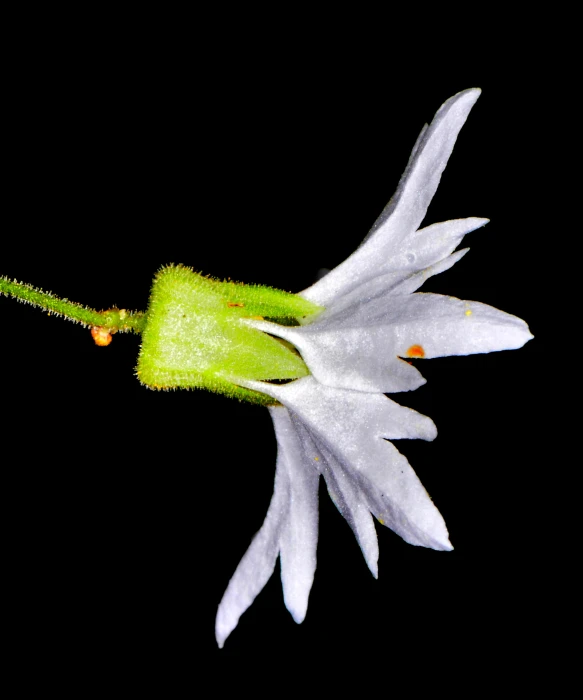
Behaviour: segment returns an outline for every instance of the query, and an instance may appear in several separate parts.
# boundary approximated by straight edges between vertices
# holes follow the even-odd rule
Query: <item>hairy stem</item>
[[[0,294],[11,296],[21,301],[46,310],[50,313],[61,316],[89,327],[105,329],[109,332],[130,332],[141,333],[145,324],[145,314],[141,312],[134,312],[115,308],[104,311],[98,311],[66,299],[60,299],[52,294],[35,288],[31,285],[10,280],[4,277],[0,277]]]

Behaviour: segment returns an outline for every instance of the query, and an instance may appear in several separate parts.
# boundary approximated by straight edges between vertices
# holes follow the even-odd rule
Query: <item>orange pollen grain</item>
[[[106,328],[100,327],[93,327],[91,330],[91,334],[94,341],[96,345],[104,347],[109,345],[112,340],[112,336]]]
[[[416,357],[421,358],[425,357],[425,351],[421,345],[412,345],[407,351],[407,357]]]

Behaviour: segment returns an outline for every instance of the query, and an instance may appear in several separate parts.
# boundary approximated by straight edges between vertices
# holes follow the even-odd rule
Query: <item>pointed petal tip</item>
[[[427,547],[436,551],[453,551],[454,548],[449,539],[446,532],[446,535],[442,537],[438,537],[437,539],[432,539],[432,541],[422,543],[421,546]]]
[[[215,636],[218,647],[220,649],[224,648],[224,644],[230,633],[230,631],[226,632],[225,630],[220,630],[216,626],[215,632]]]
[[[289,611],[293,619],[296,624],[300,624],[304,621],[307,612],[307,608],[303,610],[295,609],[293,610],[288,607],[288,611]]]
[[[223,599],[219,605],[215,621],[215,638],[219,649],[223,648],[225,642],[238,624],[240,615],[238,615],[234,620],[231,611],[224,604],[224,596]]]
[[[459,92],[453,98],[457,98],[465,96],[472,96],[474,103],[480,96],[482,91],[481,88],[473,87],[475,88],[469,88]]]
[[[379,575],[378,572],[378,561],[369,561],[369,559],[365,554],[365,560],[368,567],[374,579],[378,580]]]
[[[468,88],[470,89],[463,90],[457,93],[445,101],[438,112],[443,114],[442,110],[447,111],[457,103],[459,107],[463,103],[467,104],[467,113],[471,109],[482,93],[480,88]]]
[[[359,542],[362,551],[367,565],[373,577],[378,580],[378,546],[376,547],[374,552],[368,552],[363,548],[362,543]],[[375,531],[375,537],[376,535],[376,529]]]
[[[525,344],[534,338],[534,336],[531,332],[526,322],[519,318],[517,320],[522,322],[523,326],[519,329],[519,333],[516,334],[515,341],[514,345],[511,346],[507,349],[518,349],[522,348]]]
[[[443,527],[438,529],[441,530],[434,532],[435,538],[436,536],[435,543],[432,548],[438,551],[452,551],[454,548],[450,541],[449,537],[449,533],[446,526],[443,520]]]

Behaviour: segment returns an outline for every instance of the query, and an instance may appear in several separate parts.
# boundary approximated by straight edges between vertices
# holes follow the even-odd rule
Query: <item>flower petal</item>
[[[301,442],[287,410],[281,406],[269,408],[273,420],[278,446],[274,491],[265,520],[242,559],[229,583],[218,610],[216,621],[216,637],[219,647],[223,646],[225,640],[237,625],[240,617],[251,604],[272,575],[279,553],[281,557],[281,573],[285,604],[296,622],[301,623],[305,616],[316,565],[316,553],[318,534],[318,492],[319,470],[307,459]]]
[[[318,486],[320,473],[313,463],[307,462],[301,441],[287,409],[282,406],[277,406],[269,409],[274,424],[278,446],[278,456],[282,456],[281,463],[286,467],[289,484],[289,509],[287,521],[281,532],[280,544],[281,574],[285,603],[293,618],[297,623],[301,623],[305,617],[309,595],[313,582],[316,565],[316,552],[318,536]]]
[[[367,300],[339,314],[325,318],[308,326],[286,327],[261,321],[245,321],[258,329],[287,340],[297,347],[314,377],[321,383],[329,386],[367,392],[376,391],[389,393],[412,390],[426,382],[419,371],[398,358],[415,357],[431,358],[440,356],[472,354],[519,348],[532,338],[526,323],[518,318],[487,305],[434,294],[417,293],[403,296],[381,296]],[[418,278],[414,284],[421,284],[424,279]]]
[[[433,265],[415,274],[404,280],[398,285],[391,290],[391,295],[395,296],[400,295],[407,295],[413,293],[418,289],[431,277],[448,270],[469,252],[469,247],[455,252]]]
[[[302,327],[289,327],[262,321],[247,319],[244,322],[253,327],[289,341],[297,347],[314,377],[323,384],[357,391],[390,393],[413,390],[426,383],[418,369],[400,359],[397,353],[381,332],[375,333],[367,329],[368,333],[362,333],[359,328],[336,329],[331,322],[332,329],[327,331],[328,324],[324,322]]]
[[[439,549],[451,549],[444,521],[407,461],[392,444],[382,438],[419,437],[430,439],[436,435],[435,427],[430,419],[409,409],[403,409],[397,413],[393,409],[397,405],[381,394],[373,394],[333,388],[319,384],[313,377],[309,376],[284,385],[274,385],[261,382],[245,382],[244,386],[264,393],[276,399],[293,411],[317,438],[318,444],[324,445],[367,496],[371,507],[382,521],[409,543]]]
[[[308,459],[312,459],[319,468],[325,479],[329,495],[341,514],[345,518],[352,529],[365,558],[366,562],[374,577],[378,578],[378,560],[379,552],[377,535],[368,505],[367,500],[361,490],[351,477],[347,475],[340,464],[326,447],[320,444],[316,445],[317,439],[312,436],[309,430],[296,415],[292,413],[291,417]]]
[[[414,148],[407,166],[395,193],[361,246],[341,264],[308,289],[302,292],[301,296],[322,306],[328,306],[331,301],[359,286],[377,274],[379,260],[384,261],[393,257],[399,250],[404,239],[414,233],[422,222],[454,146],[457,136],[480,93],[476,88],[458,93],[443,104],[436,114],[430,126],[423,130]]]
[[[484,226],[490,221],[484,218],[470,217],[468,218],[451,220],[434,224],[418,230],[404,240],[395,260],[389,265],[385,264],[383,267],[396,269],[398,264],[400,269],[421,271],[443,259],[452,253],[466,235]]]
[[[374,297],[410,293],[418,288],[420,284],[412,285],[407,283],[423,275],[423,281],[443,270],[436,269],[438,264],[447,259],[463,238],[467,234],[486,224],[488,219],[468,218],[438,223],[420,230],[405,239],[399,251],[392,257],[387,260],[379,260],[375,276],[365,280],[358,286],[347,293],[335,299],[328,309],[315,320],[319,323],[361,303]],[[457,261],[458,257],[450,261],[449,267]],[[313,319],[309,319],[306,324],[311,323]]]
[[[240,562],[228,585],[218,608],[215,626],[215,633],[218,646],[222,648],[225,640],[237,625],[240,617],[249,607],[263,588],[273,573],[279,550],[280,536],[288,520],[290,497],[290,487],[285,452],[278,450],[274,488],[273,494],[264,523],[253,539],[250,546]]]
[[[387,330],[390,334],[397,352],[401,357],[421,355],[411,349],[422,348],[422,357],[429,358],[443,356],[472,354],[519,348],[532,338],[527,325],[523,320],[482,303],[433,294],[416,293],[406,297],[401,297],[399,304],[395,303],[377,316],[373,308],[365,322],[378,331],[378,324],[391,323]]]

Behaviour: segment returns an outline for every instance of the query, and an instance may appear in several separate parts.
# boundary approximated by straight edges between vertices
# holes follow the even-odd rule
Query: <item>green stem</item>
[[[52,294],[35,288],[28,284],[12,281],[4,277],[0,277],[0,294],[11,296],[19,300],[44,309],[49,312],[90,327],[103,328],[110,332],[130,332],[141,333],[145,325],[145,314],[141,312],[131,312],[124,309],[115,308],[104,311],[98,311],[65,299],[60,299]]]

